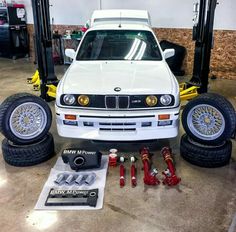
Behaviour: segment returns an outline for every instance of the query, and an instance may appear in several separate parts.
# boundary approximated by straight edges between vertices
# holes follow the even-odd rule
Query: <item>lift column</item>
[[[34,19],[35,40],[37,56],[37,61],[39,74],[41,82],[40,88],[41,92],[41,96],[44,100],[48,98],[47,93],[47,85],[51,84],[56,85],[58,84],[58,80],[55,75],[53,58],[52,51],[52,35],[50,23],[49,4],[49,0],[32,0],[33,15]]]
[[[210,70],[210,66],[211,50],[213,47],[213,31],[215,11],[217,3],[217,0],[201,0],[195,4],[195,8],[194,10],[197,22],[196,21],[193,30],[193,40],[195,40],[195,46],[193,72],[192,78],[189,83],[192,85],[196,85],[200,86],[198,92],[203,93],[207,92],[208,88],[208,79]]]

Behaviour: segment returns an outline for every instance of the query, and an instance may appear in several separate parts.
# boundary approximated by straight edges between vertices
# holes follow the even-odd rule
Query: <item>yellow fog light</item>
[[[152,95],[153,96],[150,96],[146,97],[146,104],[151,107],[155,106],[156,104],[157,106],[158,99],[157,101],[157,97]]]
[[[78,98],[78,103],[82,106],[87,106],[88,105],[90,101],[88,96],[84,95],[80,95]]]

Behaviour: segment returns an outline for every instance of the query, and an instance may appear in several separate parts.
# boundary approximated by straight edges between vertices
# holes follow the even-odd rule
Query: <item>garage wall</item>
[[[89,19],[93,11],[100,8],[105,9],[109,9],[113,8],[120,9],[145,9],[149,11],[152,21],[153,28],[157,35],[159,40],[165,39],[182,45],[187,48],[187,55],[184,64],[187,74],[191,74],[193,63],[194,43],[192,40],[192,13],[194,0],[125,0],[50,0],[51,7],[50,12],[53,19],[54,29],[58,30],[60,33],[64,33],[66,29],[76,30]],[[211,68],[212,73],[223,78],[236,79],[236,13],[236,0],[219,0],[220,4],[216,9],[215,26],[215,41],[212,59]],[[31,5],[31,0],[21,0],[26,6],[30,34],[33,34],[33,21]],[[31,47],[32,55],[33,53],[33,47]]]
[[[164,28],[192,28],[192,19],[193,3],[197,0],[144,0],[86,0],[50,0],[51,8],[51,15],[54,19],[54,24],[65,25],[83,25],[90,17],[93,11],[100,8],[105,9],[144,9],[149,11],[152,21],[153,27]],[[217,8],[216,12],[215,25],[215,29],[236,30],[236,0],[219,0],[220,4]],[[28,23],[33,23],[33,19],[31,7],[31,0],[18,0],[25,3],[27,10]]]

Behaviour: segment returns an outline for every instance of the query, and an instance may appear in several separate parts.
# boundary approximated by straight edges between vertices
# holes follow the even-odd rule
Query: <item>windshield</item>
[[[128,30],[99,30],[95,31],[91,31],[87,33],[82,43],[77,55],[77,60],[162,60],[161,54],[157,43],[152,33],[148,31]]]

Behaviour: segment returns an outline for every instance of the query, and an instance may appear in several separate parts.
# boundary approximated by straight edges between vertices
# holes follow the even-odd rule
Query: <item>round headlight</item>
[[[158,99],[157,101],[157,97],[152,95],[153,96],[150,96],[146,97],[146,104],[151,107],[155,106],[156,104],[157,106]]]
[[[64,94],[63,100],[66,105],[73,105],[75,101],[75,97],[74,96],[70,94],[66,94],[65,96]]]
[[[78,98],[78,103],[82,106],[87,106],[88,105],[90,101],[88,96],[84,95],[80,95]]]
[[[170,104],[172,101],[172,99],[170,95],[163,95],[162,97],[161,95],[160,101],[162,105],[166,106],[170,105]]]

